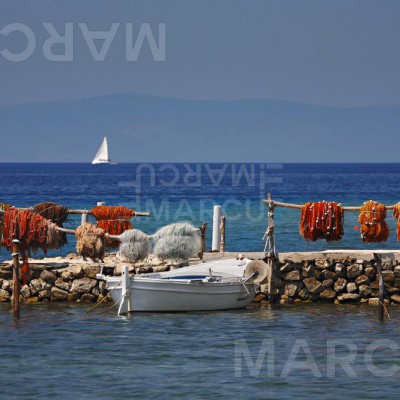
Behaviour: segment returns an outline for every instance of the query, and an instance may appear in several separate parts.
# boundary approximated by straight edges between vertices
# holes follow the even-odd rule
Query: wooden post
[[[221,232],[220,248],[220,252],[224,253],[225,251],[225,231],[226,219],[224,215],[222,215],[221,218],[220,232]]]
[[[122,286],[121,295],[122,297],[118,312],[118,315],[126,314],[132,311],[131,296],[131,283],[129,273],[129,267],[127,266],[122,266],[121,273],[122,282]]]
[[[203,255],[206,251],[206,230],[208,225],[207,222],[202,222],[204,223],[200,226],[199,227],[201,242],[201,248],[199,256],[201,260],[202,258],[203,260]]]
[[[274,211],[275,203],[272,199],[270,193],[268,193],[268,225],[267,230],[263,238],[266,242],[264,251],[266,259],[275,259],[276,254],[275,253],[275,241],[274,230],[275,226],[274,221]]]
[[[374,259],[375,259],[378,277],[379,285],[379,299],[378,312],[378,316],[379,320],[383,320],[384,318],[384,293],[385,291],[383,279],[381,265],[381,256],[376,253],[373,253]]]
[[[20,316],[20,295],[19,272],[19,240],[15,239],[12,242],[12,249],[13,271],[13,284],[12,303],[13,317],[18,320]]]
[[[215,205],[213,211],[213,224],[212,245],[212,251],[215,252],[219,252],[220,250],[220,244],[221,236],[220,232],[221,220],[221,206],[219,205]]]
[[[275,203],[272,198],[269,192],[268,194],[268,226],[264,236],[262,240],[266,240],[264,251],[264,256],[263,260],[269,267],[269,277],[267,287],[269,301],[272,302],[275,300],[275,291],[274,284],[275,276],[276,260],[275,239],[274,230],[275,226],[274,221],[274,211]]]

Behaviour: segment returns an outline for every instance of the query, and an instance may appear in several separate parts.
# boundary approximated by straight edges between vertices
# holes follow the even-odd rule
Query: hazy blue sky
[[[0,0],[0,29],[10,23],[20,22],[29,25],[37,39],[37,46],[31,58],[19,63],[7,61],[0,55],[0,104],[72,99],[122,92],[132,92],[192,99],[228,99],[251,98],[280,99],[324,105],[354,106],[400,104],[400,0],[215,0],[108,1]],[[154,62],[146,45],[137,62],[125,62],[125,37],[124,26],[125,22],[133,22],[137,28],[144,22],[150,23],[154,32],[158,32],[158,23],[166,23],[166,62]],[[43,42],[48,36],[42,22],[50,22],[62,33],[66,22],[74,22],[74,62],[51,62],[45,59],[42,52]],[[77,22],[85,22],[91,30],[108,30],[113,22],[121,24],[104,62],[94,62],[78,26]],[[21,34],[13,33],[7,37],[0,35],[0,50],[18,51],[24,48],[26,41]]]

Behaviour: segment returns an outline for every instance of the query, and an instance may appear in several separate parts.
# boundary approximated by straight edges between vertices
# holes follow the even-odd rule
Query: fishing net
[[[36,253],[39,248],[46,254],[48,250],[60,248],[64,243],[62,234],[57,229],[56,224],[46,219],[30,210],[23,210],[15,208],[9,208],[5,214],[2,228],[4,245],[8,250],[12,250],[12,241],[15,239],[19,240],[19,246],[23,264],[21,270],[21,274],[24,284],[28,283],[29,277],[29,270],[28,257],[31,256],[31,252]]]
[[[92,259],[95,262],[99,260],[103,262],[105,251],[105,233],[103,229],[99,228],[94,225],[90,223],[85,223],[77,228],[75,231],[75,235],[77,239],[76,247],[77,253],[85,259],[88,257]]]
[[[68,217],[69,213],[69,209],[61,205],[51,202],[43,202],[33,207],[34,212],[51,221],[61,228],[66,221]],[[67,237],[66,233],[59,233],[59,237],[62,245],[67,244]]]
[[[343,236],[344,232],[344,211],[343,206],[339,203],[322,201],[320,202],[309,202],[303,205],[301,209],[300,224],[300,234],[306,239],[314,241],[321,239],[325,239],[327,242],[340,240]]]
[[[158,230],[152,237],[155,244],[154,245],[153,253],[160,259],[181,259],[186,260],[200,252],[201,248],[201,243],[199,230],[190,224],[188,223],[174,223],[166,226]]]
[[[3,243],[3,229],[4,213],[0,213],[0,250]],[[12,206],[7,203],[4,203],[0,202],[0,210],[5,212],[6,211]]]
[[[387,240],[389,236],[389,230],[385,220],[386,218],[386,208],[384,204],[370,200],[365,202],[361,208],[359,217],[358,221],[361,225],[360,231],[362,240],[364,242],[383,242]]]
[[[137,229],[132,229],[126,231],[119,235],[120,247],[117,256],[121,261],[130,262],[135,262],[147,258],[150,248],[150,243],[151,237],[147,235],[141,231]]]
[[[400,241],[400,202],[396,204],[393,209],[393,216],[397,221],[397,225],[396,230],[397,240]]]
[[[4,246],[9,250],[11,250],[13,240],[18,239],[20,243],[20,248],[28,252],[29,255],[32,250],[35,254],[40,247],[46,255],[48,247],[48,240],[47,236],[48,230],[48,221],[44,218],[29,210],[22,210],[15,208],[9,208],[4,215],[3,230],[3,238]]]
[[[4,211],[6,211],[13,206],[9,205],[11,204],[0,202],[0,209]]]
[[[135,211],[122,206],[97,206],[91,209],[91,213],[97,221],[97,227],[102,229],[111,235],[121,235],[124,231],[132,229],[130,219],[135,216]],[[110,248],[115,248],[119,246],[118,242],[114,240],[106,239],[106,246]]]

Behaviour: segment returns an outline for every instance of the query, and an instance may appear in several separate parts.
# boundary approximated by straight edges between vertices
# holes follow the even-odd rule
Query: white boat
[[[254,276],[245,277],[245,270],[250,260],[228,260],[209,262],[166,272],[129,276],[129,267],[122,267],[122,276],[114,276],[110,277],[98,274],[97,278],[105,280],[114,302],[120,303],[118,314],[138,311],[145,312],[171,312],[225,310],[243,308],[251,303],[256,294],[256,285],[253,280]]]
[[[114,164],[116,163],[112,163],[110,158],[109,157],[108,144],[107,139],[108,138],[104,137],[99,149],[94,158],[92,162],[92,164]]]

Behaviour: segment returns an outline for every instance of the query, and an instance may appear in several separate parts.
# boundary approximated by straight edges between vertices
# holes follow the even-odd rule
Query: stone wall
[[[65,268],[55,269],[48,269],[48,266],[35,264],[31,266],[31,279],[29,284],[21,286],[21,302],[37,302],[45,300],[56,301],[93,302],[102,300],[108,293],[105,286],[105,282],[101,282],[96,279],[96,274],[100,272],[101,267],[96,265],[78,266],[70,266]],[[0,301],[6,302],[11,300],[12,288],[12,268],[8,265],[3,265],[0,270]]]
[[[367,302],[371,304],[377,304],[379,286],[375,262],[372,252],[351,252],[316,253],[284,253],[279,256],[279,263],[274,274],[271,291],[272,299],[282,304],[294,302],[312,302],[319,301],[339,303],[356,302]],[[382,254],[382,273],[385,286],[385,303],[400,304],[400,253],[394,252],[386,252]]]
[[[128,265],[130,273],[137,274],[165,271],[187,265],[187,263],[155,260],[149,260],[148,264],[140,263],[131,264],[119,262],[114,255],[105,256],[105,264],[94,264],[89,261],[85,262],[73,253],[64,258],[47,259],[42,262],[30,262],[30,280],[28,284],[21,287],[21,301],[31,303],[47,300],[52,301],[87,302],[112,301],[104,282],[96,279],[96,275],[101,272],[102,267],[109,269],[105,273],[116,276],[121,275],[121,265]],[[11,262],[0,264],[0,302],[11,302],[12,288],[12,277],[13,273]]]
[[[282,304],[297,302],[314,302],[319,301],[340,303],[355,302],[366,302],[377,305],[379,286],[374,258],[371,252],[342,251],[344,252],[284,253],[279,254],[279,262],[274,273],[271,292],[271,299]],[[70,258],[50,259],[46,262],[31,263],[31,279],[29,284],[21,287],[21,301],[26,302],[36,302],[46,300],[54,301],[97,302],[104,299],[111,300],[104,282],[97,280],[95,275],[101,272],[101,265],[83,261],[74,254]],[[400,304],[400,252],[382,252],[382,272],[385,285],[385,303]],[[161,262],[153,259],[150,265],[142,263],[130,264],[130,273],[138,273],[158,272],[178,268],[188,263]],[[11,300],[12,288],[12,268],[10,263],[0,264],[0,301],[6,302]],[[103,265],[112,269],[108,271],[119,276],[121,265],[128,265],[117,261],[115,256],[107,256]],[[206,253],[205,260],[236,257],[238,253]],[[243,253],[247,257],[258,259],[262,257],[262,253]],[[262,294],[257,299],[265,299],[265,294]],[[264,293],[268,285],[261,287]]]

